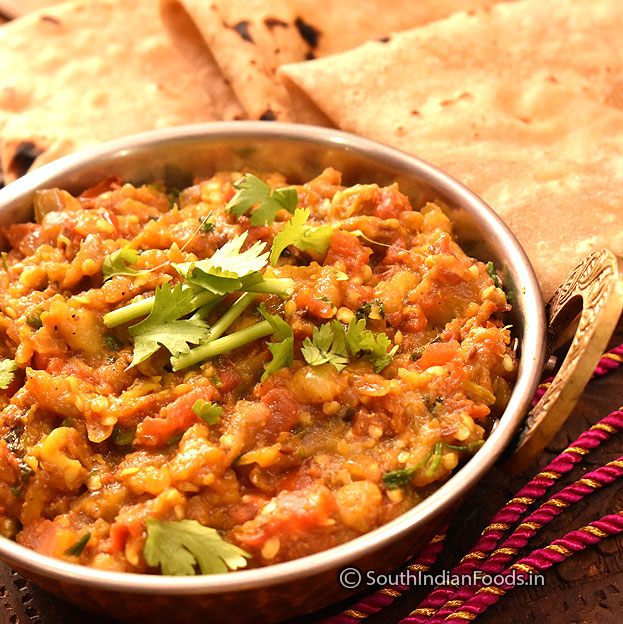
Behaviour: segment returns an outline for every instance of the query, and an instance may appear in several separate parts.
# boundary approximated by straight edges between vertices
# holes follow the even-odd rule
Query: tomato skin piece
[[[349,233],[338,231],[333,234],[328,252],[324,262],[324,266],[334,266],[339,262],[345,266],[345,271],[348,275],[351,278],[361,274],[365,266],[369,265],[369,260],[372,253],[370,249],[362,245],[358,237]]]
[[[270,407],[270,416],[266,425],[266,431],[276,437],[280,432],[292,430],[298,422],[299,416],[299,405],[288,390],[281,388],[272,388],[261,398],[261,402]]]
[[[137,427],[135,443],[151,447],[162,447],[175,435],[184,431],[197,422],[202,422],[200,418],[193,412],[192,407],[197,400],[210,401],[214,393],[214,386],[210,384],[196,388],[181,396],[168,405],[162,408],[156,417],[148,416]]]
[[[312,486],[312,487],[294,491],[282,490],[273,500],[275,504],[274,510],[269,514],[262,514],[250,521],[234,532],[235,539],[245,548],[260,549],[267,540],[274,536],[287,540],[294,539],[304,539],[305,533],[316,527],[327,526],[331,516],[337,507],[334,495],[326,486]]]
[[[379,189],[376,197],[377,205],[374,211],[374,215],[383,219],[398,218],[403,212],[412,210],[409,199],[398,190],[398,184],[392,184],[391,186]]]
[[[451,340],[448,342],[440,342],[428,344],[421,357],[416,363],[417,368],[424,370],[433,366],[442,366],[453,359],[458,349],[459,345],[456,340]]]

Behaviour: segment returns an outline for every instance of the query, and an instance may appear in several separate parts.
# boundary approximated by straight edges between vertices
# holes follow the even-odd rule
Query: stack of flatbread
[[[332,126],[385,142],[420,156],[454,175],[483,197],[507,221],[525,247],[535,267],[545,295],[549,296],[568,270],[590,251],[605,245],[623,256],[623,3],[619,0],[498,1],[494,0],[400,0],[390,3],[377,0],[178,0],[77,0],[42,9],[0,27],[0,161],[7,183],[34,166],[83,146],[146,129],[217,119],[283,120]]]

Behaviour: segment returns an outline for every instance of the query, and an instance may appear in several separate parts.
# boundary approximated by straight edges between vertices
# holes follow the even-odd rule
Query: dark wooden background
[[[620,624],[623,620],[623,536],[609,538],[556,566],[545,574],[545,586],[519,588],[512,591],[476,620],[481,624],[531,624],[535,622],[547,624]],[[517,490],[543,466],[593,423],[623,404],[623,366],[602,377],[591,381],[566,425],[549,447],[543,457],[522,475],[510,478],[496,466],[472,492],[452,521],[444,551],[430,573],[451,568],[472,545],[493,514],[509,500]],[[4,607],[0,615],[0,624],[114,624],[111,620],[92,615],[52,596],[16,574],[0,562],[0,604]],[[568,509],[529,543],[530,549],[541,547],[567,532],[613,512],[623,509],[623,483],[615,482]],[[623,455],[623,436],[618,435],[591,454],[552,490],[557,491],[586,472]],[[366,624],[395,624],[415,607],[431,588],[415,588],[380,613],[367,619]],[[308,624],[337,610],[329,609],[310,618],[298,618],[297,623]],[[623,319],[612,341],[612,346],[623,343]],[[248,613],[249,622],[253,622],[253,613]]]

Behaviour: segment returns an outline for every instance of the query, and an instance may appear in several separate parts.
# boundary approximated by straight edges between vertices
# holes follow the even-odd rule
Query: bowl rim
[[[148,150],[151,146],[189,140],[213,140],[229,138],[252,139],[276,139],[307,142],[357,153],[370,160],[379,160],[402,171],[411,171],[454,198],[472,214],[485,232],[496,237],[498,243],[504,245],[513,264],[521,273],[520,312],[524,319],[525,331],[517,379],[508,406],[480,450],[432,494],[412,508],[381,527],[338,546],[294,560],[263,567],[222,574],[179,577],[98,570],[40,554],[0,535],[0,559],[20,569],[34,572],[58,581],[85,585],[102,590],[130,592],[137,594],[185,595],[236,592],[290,582],[314,574],[338,569],[404,536],[416,525],[435,520],[457,500],[457,484],[461,492],[468,492],[492,466],[510,442],[528,407],[538,383],[544,360],[545,344],[545,320],[542,296],[534,271],[522,247],[507,225],[482,199],[453,177],[416,156],[372,140],[334,129],[298,124],[257,121],[230,122],[208,122],[139,133],[87,148],[44,165],[0,189],[0,211],[56,178],[69,175],[87,165],[102,164],[133,152]]]

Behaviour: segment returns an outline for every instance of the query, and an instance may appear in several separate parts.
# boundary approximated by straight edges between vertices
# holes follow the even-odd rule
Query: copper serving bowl
[[[0,558],[24,576],[82,608],[128,621],[155,622],[188,621],[207,615],[217,622],[271,622],[314,611],[350,594],[338,584],[338,572],[347,565],[384,574],[395,569],[417,551],[507,448],[525,417],[540,378],[548,344],[545,309],[535,274],[522,248],[507,226],[484,202],[454,179],[415,157],[374,142],[329,129],[267,122],[224,122],[174,128],[132,136],[66,157],[30,173],[0,191],[0,222],[7,224],[31,219],[33,192],[39,188],[62,187],[76,194],[112,174],[134,183],[159,180],[181,188],[195,176],[209,175],[217,170],[248,168],[281,172],[293,183],[309,180],[329,165],[343,172],[344,184],[397,182],[416,208],[431,199],[439,199],[447,205],[460,242],[467,253],[501,267],[513,308],[507,322],[512,323],[519,356],[517,379],[508,406],[480,450],[432,495],[390,523],[347,543],[307,557],[267,567],[218,575],[177,577],[109,572],[83,567],[38,554],[8,539],[0,538]]]

